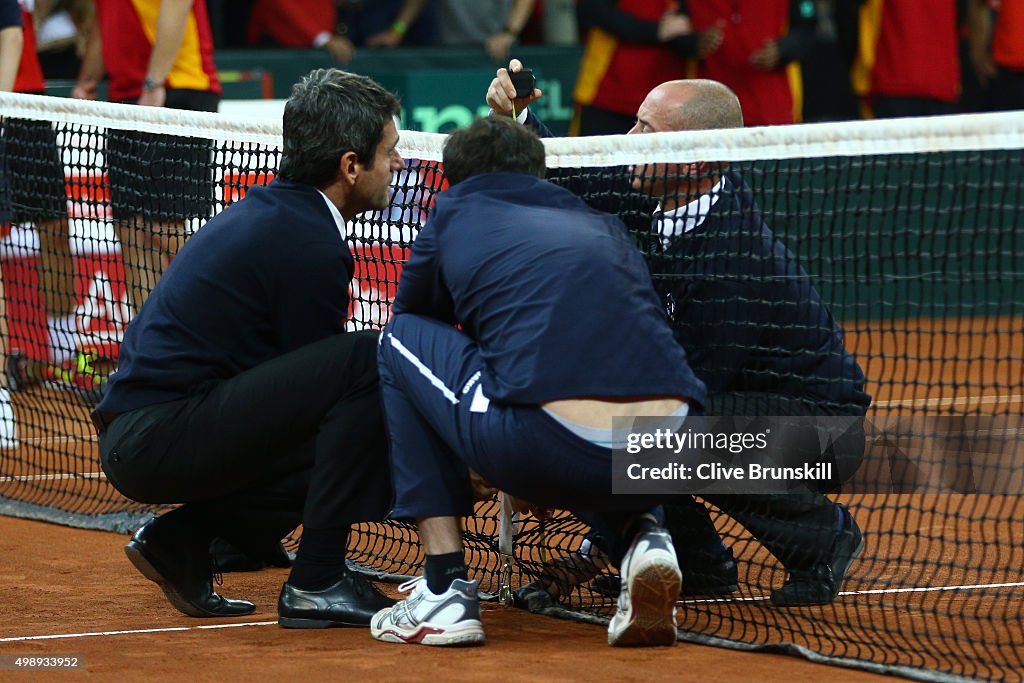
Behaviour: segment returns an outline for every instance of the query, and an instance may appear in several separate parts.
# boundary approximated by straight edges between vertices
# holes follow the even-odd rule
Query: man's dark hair
[[[284,179],[309,184],[322,189],[337,176],[341,155],[354,151],[360,164],[367,168],[373,168],[377,148],[383,136],[383,131],[388,122],[401,111],[398,99],[370,78],[333,68],[314,70],[293,87],[291,95],[286,104],[283,119],[283,148],[279,174]]]
[[[469,127],[453,132],[445,143],[443,151],[444,170],[449,183],[453,185],[475,175],[498,172],[520,173],[543,178],[545,174],[545,150],[543,144],[534,132],[509,118],[493,116],[476,119]]]

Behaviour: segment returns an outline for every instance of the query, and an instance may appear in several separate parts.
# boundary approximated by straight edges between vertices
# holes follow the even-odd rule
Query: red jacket
[[[96,0],[96,17],[101,32],[104,63],[109,80],[109,96],[112,101],[136,100],[141,94],[143,81],[149,64],[161,0]],[[222,91],[213,60],[213,40],[205,0],[195,0],[190,12],[182,42],[165,84],[168,88],[208,91],[220,95]]]
[[[256,45],[264,38],[268,38],[275,44],[288,48],[309,48],[314,46],[314,39],[322,33],[333,34],[337,21],[337,12],[334,0],[307,0],[303,2],[297,2],[293,0],[255,0],[247,29],[247,40],[250,45]]]
[[[993,58],[997,65],[1011,69],[1024,69],[1024,0],[1001,0],[993,31]]]
[[[956,0],[867,0],[860,8],[860,49],[852,71],[853,87],[858,95],[869,97],[873,95],[926,98],[947,102],[957,102],[960,92],[960,68],[958,52],[958,32]]]
[[[745,125],[752,126],[795,123],[802,119],[802,81],[798,61],[801,50],[794,49],[782,41],[791,33],[794,16],[800,23],[800,29],[813,31],[814,7],[810,1],[780,0],[692,0],[687,6],[695,31],[703,31],[718,23],[723,27],[722,45],[697,65],[694,75],[719,81],[731,88],[739,98],[743,111]],[[750,59],[766,42],[774,40],[779,42],[782,62],[777,69],[763,72],[752,65]]]
[[[610,14],[621,12],[640,22],[633,22],[646,42],[626,42],[621,31],[623,24],[613,20],[605,22],[595,21],[586,36],[585,48],[574,92],[574,100],[577,105],[590,105],[610,111],[633,116],[649,91],[663,82],[685,77],[686,61],[657,40],[657,23],[667,11],[675,9],[677,3],[670,0],[617,0],[617,2],[599,3],[602,17],[606,9]],[[596,12],[588,15],[586,2],[581,5],[581,17],[592,20]]]
[[[19,68],[13,88],[14,92],[24,93],[41,94],[45,92],[45,83],[37,52],[37,47],[34,30],[32,14],[22,9],[23,37],[23,48]]]

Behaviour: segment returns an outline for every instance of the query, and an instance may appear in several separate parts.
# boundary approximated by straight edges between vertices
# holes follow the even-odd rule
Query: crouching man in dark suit
[[[405,167],[397,150],[399,101],[372,80],[334,69],[315,70],[294,88],[283,117],[283,149],[278,178],[266,187],[253,187],[244,198],[204,225],[181,250],[125,333],[118,366],[93,417],[98,431],[103,469],[114,486],[133,501],[182,505],[144,524],[125,547],[129,560],[142,574],[159,585],[172,605],[190,617],[239,616],[255,610],[251,602],[222,597],[213,590],[209,548],[210,539],[220,536],[240,549],[267,547],[301,523],[304,529],[297,557],[279,598],[279,624],[299,628],[368,624],[370,616],[393,603],[365,579],[346,570],[345,557],[350,524],[383,518],[392,498],[378,385],[376,332],[344,332],[354,260],[346,244],[346,225],[357,213],[388,206],[390,174]]]

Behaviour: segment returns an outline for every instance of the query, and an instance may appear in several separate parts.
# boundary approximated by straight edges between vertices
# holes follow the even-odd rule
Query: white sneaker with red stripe
[[[411,593],[408,597],[389,608],[377,612],[371,620],[370,627],[372,638],[385,642],[442,646],[483,644],[484,633],[481,621],[477,582],[455,579],[444,594],[436,595],[430,591],[424,578],[418,577],[401,585],[398,591]]]

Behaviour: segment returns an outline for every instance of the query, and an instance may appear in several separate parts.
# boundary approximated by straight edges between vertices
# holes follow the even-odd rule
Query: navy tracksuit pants
[[[622,530],[639,513],[652,512],[660,519],[660,512],[653,497],[612,494],[612,449],[589,442],[569,431],[536,405],[502,404],[490,401],[480,379],[484,365],[475,342],[455,328],[424,316],[402,314],[395,316],[382,333],[378,357],[382,396],[389,438],[396,501],[391,517],[410,518],[469,515],[473,508],[468,472],[471,468],[498,489],[538,504],[572,511],[606,539],[613,562],[627,549]]]

